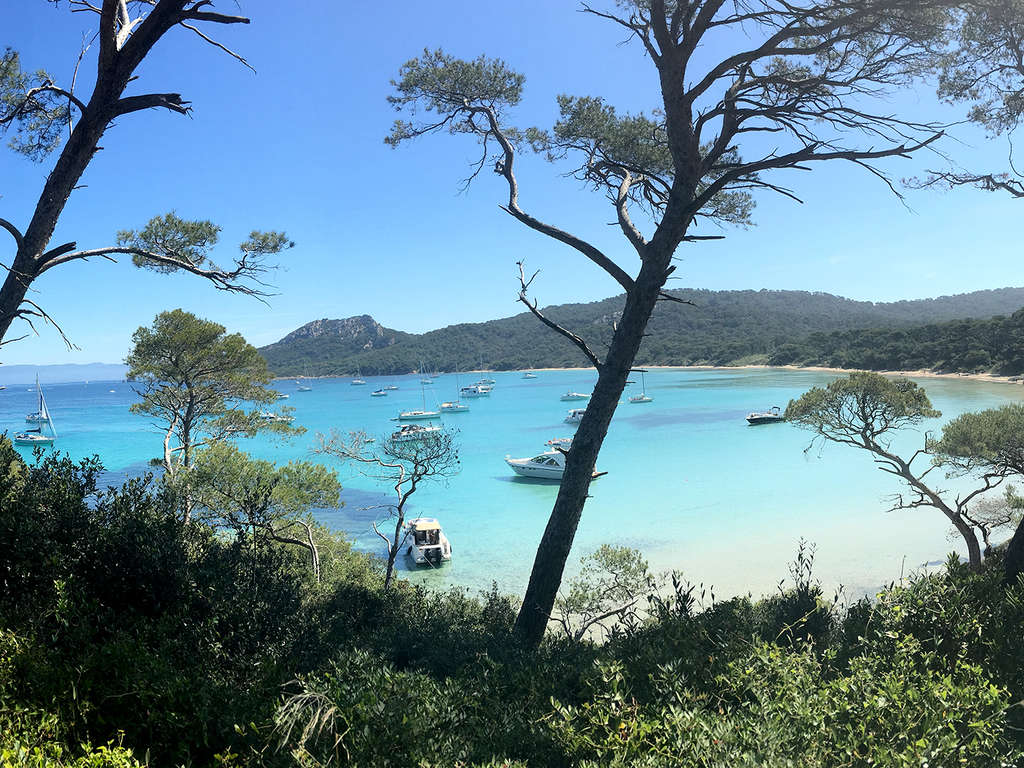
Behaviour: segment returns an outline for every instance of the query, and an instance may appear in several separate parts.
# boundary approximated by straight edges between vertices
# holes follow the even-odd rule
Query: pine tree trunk
[[[644,336],[644,332],[666,278],[664,266],[645,263],[632,291],[627,294],[625,307],[586,410],[566,459],[566,467],[555,504],[538,548],[528,587],[513,630],[522,643],[535,648],[543,638],[561,582],[564,569],[587,497],[598,454]]]
[[[1018,525],[1016,530],[1007,547],[1005,555],[1005,580],[1008,585],[1016,584],[1024,573],[1024,519]]]

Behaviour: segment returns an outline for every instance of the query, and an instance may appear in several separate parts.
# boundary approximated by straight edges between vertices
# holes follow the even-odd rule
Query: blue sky
[[[393,150],[382,143],[395,116],[385,100],[398,67],[425,47],[442,47],[458,56],[499,56],[527,76],[524,100],[515,117],[519,125],[551,125],[557,93],[603,96],[624,111],[649,110],[659,104],[654,68],[635,45],[621,45],[622,31],[577,10],[573,1],[525,0],[509,6],[472,0],[390,3],[241,1],[253,24],[212,30],[221,41],[249,58],[256,75],[183,29],[168,35],[143,65],[133,91],[178,91],[193,104],[190,118],[155,110],[126,117],[110,130],[62,218],[54,239],[94,248],[112,242],[119,229],[141,227],[152,216],[172,210],[185,217],[210,219],[223,227],[221,253],[226,261],[252,228],[285,230],[297,246],[282,257],[269,307],[252,299],[224,294],[194,277],[158,275],[107,262],[79,263],[51,270],[34,284],[36,300],[59,321],[80,349],[68,351],[51,328],[2,350],[3,363],[116,362],[125,357],[133,331],[164,309],[181,307],[221,323],[257,344],[269,343],[311,319],[369,314],[388,327],[414,332],[515,314],[516,259],[542,270],[534,291],[542,304],[602,299],[617,292],[614,282],[575,253],[524,228],[497,208],[505,192],[497,179],[482,176],[465,195],[458,188],[476,147],[456,137],[433,137]],[[927,297],[1023,283],[1019,275],[1020,203],[978,191],[908,192],[909,210],[869,174],[843,163],[784,178],[806,202],[761,196],[751,230],[729,231],[727,240],[684,247],[673,287],[819,290],[870,301]],[[613,226],[609,204],[538,158],[524,158],[519,167],[522,206],[544,219],[591,239],[634,271],[635,256]],[[93,17],[39,0],[3,4],[0,44],[20,51],[26,68],[45,68],[67,84]],[[25,226],[53,159],[36,165],[0,149],[0,216]],[[1004,167],[1007,145],[964,126],[944,146],[966,165]],[[927,88],[892,98],[891,109],[915,117],[952,119],[963,112],[939,106]],[[892,162],[897,177],[919,174],[926,160]],[[78,89],[85,93],[95,58],[88,57]],[[8,263],[12,243],[0,239],[0,261]]]

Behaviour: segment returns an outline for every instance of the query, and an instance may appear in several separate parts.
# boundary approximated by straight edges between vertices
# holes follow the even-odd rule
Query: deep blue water
[[[597,467],[609,473],[595,482],[574,545],[573,561],[606,541],[642,549],[655,569],[679,569],[694,582],[713,583],[719,595],[768,590],[787,574],[786,567],[801,537],[817,543],[817,575],[828,585],[842,582],[852,594],[868,591],[956,548],[942,517],[932,510],[886,513],[886,496],[900,489],[896,480],[879,471],[862,451],[833,445],[807,450],[811,435],[786,424],[747,427],[746,412],[786,403],[810,387],[828,382],[834,375],[822,372],[760,369],[651,371],[646,381],[653,403],[619,405]],[[439,517],[453,545],[454,561],[439,571],[417,572],[414,577],[441,586],[453,584],[484,588],[493,580],[505,591],[521,592],[558,487],[516,479],[502,460],[507,455],[522,457],[541,452],[546,439],[573,434],[562,420],[571,404],[558,401],[565,390],[589,391],[596,375],[588,371],[540,371],[537,379],[523,380],[520,373],[497,373],[493,396],[467,401],[472,411],[444,417],[444,425],[457,428],[462,471],[448,481],[425,486],[412,499],[410,513]],[[110,483],[146,470],[146,461],[160,453],[162,436],[145,418],[128,412],[135,397],[129,385],[118,381],[43,385],[60,436],[56,448],[78,458],[97,453],[110,471]],[[422,407],[419,377],[367,378],[367,386],[352,386],[347,379],[315,380],[312,392],[298,392],[293,381],[276,382],[308,433],[286,444],[261,438],[242,442],[242,447],[260,457],[282,461],[309,457],[316,433],[359,430],[382,437],[391,430],[399,410]],[[390,499],[387,488],[347,466],[336,465],[344,487],[342,508],[316,512],[322,522],[346,532],[363,548],[376,551],[380,544],[369,525],[386,517],[380,506]],[[937,430],[951,416],[1022,398],[1024,386],[946,378],[920,380],[944,417],[898,439],[897,447],[909,451],[920,445],[925,429]],[[22,428],[25,414],[35,409],[35,393],[22,386],[0,391],[0,418],[10,432]],[[440,375],[426,392],[427,406],[456,396],[456,377]],[[370,398],[371,391],[389,382],[400,385],[385,398]],[[475,374],[462,374],[462,385],[475,379]]]

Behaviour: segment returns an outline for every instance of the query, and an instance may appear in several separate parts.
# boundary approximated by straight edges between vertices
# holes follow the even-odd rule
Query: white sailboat
[[[308,382],[308,365],[304,371],[304,375],[302,380],[297,379],[295,382],[297,391],[304,392],[312,391],[312,386]]]
[[[53,445],[57,435],[52,416],[49,411],[37,376],[35,389],[38,394],[38,404],[37,411],[26,416],[26,421],[41,425],[34,429],[27,429],[15,435],[14,440],[15,445],[31,446],[40,445]],[[44,425],[49,427],[50,435],[44,434],[42,430]]]
[[[645,376],[646,370],[640,369],[642,380],[642,390],[640,394],[631,396],[627,399],[631,403],[650,403],[654,399],[646,395],[645,386]]]
[[[413,410],[401,412],[397,418],[400,421],[406,421],[425,420],[440,419],[441,415],[440,411],[428,411],[426,407],[425,396],[425,387],[421,384],[422,399],[423,405],[422,410]]]
[[[469,411],[469,406],[461,402],[457,396],[457,399],[453,401],[442,402],[440,405],[440,410],[445,413],[457,413]],[[458,370],[456,365],[455,369],[456,385],[457,394],[461,394],[459,386]]]

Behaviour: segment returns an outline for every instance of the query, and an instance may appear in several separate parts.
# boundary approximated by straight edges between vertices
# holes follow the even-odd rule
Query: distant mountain
[[[57,383],[87,381],[119,381],[125,378],[127,367],[122,364],[90,363],[88,364],[29,365],[0,365],[0,384],[6,386],[11,385],[32,384],[38,374],[41,383]]]
[[[636,363],[640,365],[732,364],[739,362],[766,362],[780,349],[813,333],[887,327],[896,328],[968,318],[981,318],[1010,314],[1024,306],[1024,288],[1005,288],[937,298],[884,303],[862,302],[818,292],[753,290],[741,291],[679,290],[671,292],[693,306],[665,302],[656,309]],[[397,374],[419,370],[421,359],[428,369],[447,370],[486,367],[496,370],[587,365],[585,359],[571,343],[543,326],[527,312],[515,316],[482,323],[455,325],[422,334],[409,334],[384,328],[368,316],[316,321],[297,329],[276,343],[261,349],[273,373],[285,376],[312,375]],[[549,317],[583,336],[598,350],[605,349],[625,298],[621,295],[596,302],[553,306],[543,309]]]

